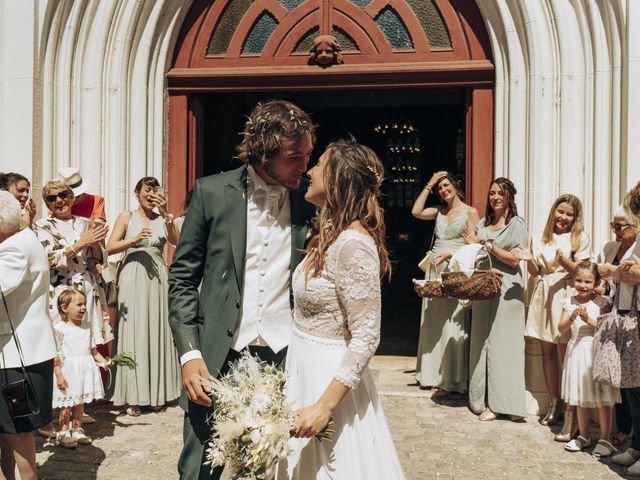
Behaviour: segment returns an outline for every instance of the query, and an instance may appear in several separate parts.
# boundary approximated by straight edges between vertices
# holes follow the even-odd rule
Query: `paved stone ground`
[[[457,396],[436,402],[431,400],[429,392],[418,389],[413,383],[412,371],[415,359],[411,357],[375,357],[372,366],[393,436],[407,479],[492,479],[496,478],[525,479],[587,479],[624,478],[623,469],[606,461],[598,461],[587,452],[571,453],[563,451],[563,444],[552,441],[553,432],[537,423],[537,417],[529,417],[522,423],[500,420],[482,423],[466,408],[464,396]],[[70,450],[46,444],[43,439],[37,438],[37,457],[40,479],[116,480],[145,479],[160,480],[178,478],[175,467],[181,446],[182,412],[175,404],[160,413],[148,412],[137,418],[128,417],[107,406],[94,407],[87,410],[98,419],[97,424],[87,426],[86,432],[94,437],[93,445]]]

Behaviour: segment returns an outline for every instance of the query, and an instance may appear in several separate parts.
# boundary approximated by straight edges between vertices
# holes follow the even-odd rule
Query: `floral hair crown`
[[[371,171],[374,175],[379,186],[381,185],[384,179],[383,175],[376,170],[373,166],[369,165],[367,165],[367,169]]]

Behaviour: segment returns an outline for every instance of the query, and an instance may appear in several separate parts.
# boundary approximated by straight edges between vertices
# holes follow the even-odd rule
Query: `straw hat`
[[[83,179],[78,169],[74,167],[65,167],[60,170],[58,174],[60,178],[66,185],[70,187],[73,192],[74,196],[77,197],[87,192],[89,186],[89,182]]]

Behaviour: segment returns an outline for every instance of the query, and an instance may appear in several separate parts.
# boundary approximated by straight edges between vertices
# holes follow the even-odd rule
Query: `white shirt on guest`
[[[249,165],[247,177],[247,218],[245,264],[240,319],[232,340],[232,349],[239,351],[250,345],[269,346],[275,353],[288,346],[292,319],[289,284],[291,260],[291,218],[289,192],[285,187],[278,185],[268,185]],[[180,359],[181,365],[195,358],[202,358],[200,351],[196,350],[184,353]],[[270,212],[269,195],[276,201],[275,211]]]
[[[634,285],[622,282],[619,283],[619,303],[618,308],[621,310],[630,310]],[[636,237],[636,242],[625,253],[621,259],[621,261],[630,259],[633,255],[640,256],[640,234]],[[640,298],[637,300],[637,307],[640,311]],[[640,297],[640,287],[639,285],[639,292],[638,296]]]
[[[6,300],[9,317],[0,297],[0,369],[20,367],[23,359],[25,365],[34,365],[55,357],[57,350],[48,310],[48,300],[50,276],[49,265],[45,250],[31,229],[27,228],[0,242],[0,285]],[[13,337],[11,324],[13,325],[23,356],[21,360]]]

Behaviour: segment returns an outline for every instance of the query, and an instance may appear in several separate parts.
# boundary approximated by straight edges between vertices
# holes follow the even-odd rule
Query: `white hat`
[[[60,178],[67,186],[71,188],[75,197],[85,194],[89,187],[89,182],[83,179],[78,169],[74,167],[65,167],[60,170],[58,174]]]

